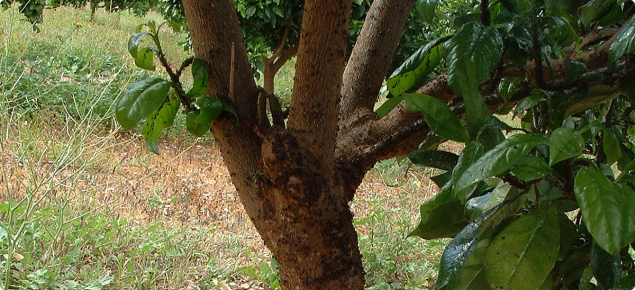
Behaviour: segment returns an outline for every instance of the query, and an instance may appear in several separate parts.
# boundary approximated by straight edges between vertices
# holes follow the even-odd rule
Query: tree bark
[[[344,65],[350,1],[306,1],[301,40],[299,50],[294,101],[287,129],[276,127],[263,127],[257,120],[257,103],[258,93],[248,62],[232,0],[201,1],[185,0],[183,2],[196,56],[211,64],[209,93],[230,101],[234,106],[240,119],[238,129],[229,135],[225,134],[234,120],[229,116],[223,116],[214,123],[212,130],[244,207],[267,246],[278,261],[282,289],[364,289],[363,269],[352,214],[344,196],[354,196],[350,188],[340,185],[348,183],[335,173],[334,158],[339,98]]]

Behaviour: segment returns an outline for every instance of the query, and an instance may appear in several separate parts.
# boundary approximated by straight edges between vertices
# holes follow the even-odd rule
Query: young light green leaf
[[[611,68],[615,69],[617,63],[619,59],[626,55],[635,53],[635,17],[631,17],[631,18],[618,34],[614,42],[610,45],[608,59],[608,63]]]
[[[192,69],[193,82],[193,86],[185,95],[192,97],[203,95],[207,92],[209,81],[209,65],[204,61],[197,58],[194,58],[191,69]]]
[[[403,96],[395,97],[393,95],[393,97],[386,100],[380,107],[375,110],[376,115],[381,118],[385,116],[403,100]]]
[[[479,183],[486,178],[503,174],[525,157],[528,152],[537,145],[545,143],[542,139],[536,136],[527,134],[514,135],[492,149],[488,151],[475,162],[462,174],[458,178],[455,185],[454,191],[458,198],[464,203],[468,200]]]
[[[621,277],[621,259],[619,253],[610,254],[600,248],[596,242],[592,241],[590,250],[591,258],[590,265],[595,277],[602,289],[611,289]]]
[[[152,71],[156,69],[156,67],[154,64],[154,52],[152,49],[148,48],[143,48],[139,50],[138,51],[136,57],[134,58],[135,64],[137,67],[148,70]]]
[[[188,113],[186,117],[186,128],[189,132],[195,136],[200,137],[204,135],[208,132],[210,131],[211,123],[199,123],[195,121],[199,118],[201,112],[200,110],[196,110]]]
[[[442,290],[447,289],[455,289],[454,287],[459,280],[461,272],[465,264],[465,263],[475,250],[478,244],[478,236],[481,224],[494,213],[496,212],[496,209],[492,209],[468,225],[459,232],[444,250],[439,268],[439,273],[436,286],[436,289]]]
[[[425,81],[428,76],[440,62],[444,55],[445,51],[443,42],[447,40],[447,38],[441,38],[429,42],[418,50],[411,56],[398,68],[393,73],[386,82],[388,90],[394,97],[398,97],[405,92],[417,87]]]
[[[453,170],[457,163],[459,158],[456,154],[449,152],[445,151],[433,150],[420,150],[407,154],[407,156],[412,163],[419,165],[436,168],[444,170],[449,171]]]
[[[469,142],[469,137],[463,127],[459,118],[455,115],[447,104],[436,98],[427,95],[419,94],[405,94],[404,96],[407,107],[411,110],[421,111],[423,114],[427,123],[433,131],[441,137],[460,142]]]
[[[635,240],[635,199],[635,192],[627,186],[621,183],[615,184],[611,183],[605,175],[597,169],[589,167],[582,167],[578,172],[575,178],[574,185],[574,193],[582,214],[583,220],[594,239],[602,249],[612,254],[617,253],[624,247]]]
[[[166,128],[172,125],[175,117],[180,105],[180,101],[176,98],[171,99],[166,98],[160,106],[148,116],[142,129],[142,133],[145,142],[149,149],[155,154],[159,154],[158,141],[161,132]]]
[[[558,257],[558,252],[560,241],[559,221],[555,207],[540,207],[537,211],[523,216],[513,221],[495,237],[487,251],[485,257],[486,273],[487,279],[491,284],[508,289],[529,290],[538,289],[548,276]]]
[[[560,161],[576,157],[580,155],[584,148],[584,140],[580,133],[574,129],[570,128],[559,128],[554,130],[549,139],[549,165],[552,166]]]
[[[439,0],[417,0],[416,7],[417,10],[426,22],[431,23],[434,19],[435,14],[437,5],[438,5]]]
[[[502,55],[503,42],[501,37],[496,29],[489,27],[485,27],[477,23],[469,22],[460,28],[458,32],[452,37],[450,45],[450,50],[447,54],[446,58],[449,65],[448,79],[448,83],[453,91],[461,96],[478,91],[478,87],[484,82],[488,80],[490,72],[499,62]]]
[[[420,212],[421,220],[416,229],[409,233],[409,236],[418,236],[425,239],[447,238],[455,235],[465,227],[468,223],[463,212],[463,206],[452,193],[451,186],[445,186],[434,198],[420,206]]]
[[[144,37],[150,33],[147,32],[139,32],[130,36],[128,43],[128,50],[131,56],[135,59],[137,58],[138,47],[140,43],[143,38]]]
[[[170,88],[170,82],[159,78],[148,78],[134,84],[119,100],[116,107],[115,115],[118,122],[124,129],[129,130],[134,128],[139,122],[147,117],[157,108],[161,105],[167,96]]]

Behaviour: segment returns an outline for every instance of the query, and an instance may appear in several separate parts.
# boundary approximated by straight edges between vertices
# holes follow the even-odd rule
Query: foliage
[[[206,95],[208,83],[209,65],[201,60],[193,58],[186,59],[178,70],[173,71],[162,49],[159,37],[159,32],[163,26],[170,23],[164,22],[158,26],[151,20],[145,24],[138,27],[137,32],[130,37],[128,43],[128,51],[133,58],[137,66],[143,69],[153,71],[156,67],[154,63],[155,53],[171,79],[170,80],[154,77],[146,78],[132,85],[117,103],[115,115],[118,122],[126,130],[135,129],[138,123],[145,120],[142,131],[146,143],[153,153],[159,154],[158,143],[159,136],[164,129],[172,125],[182,103],[187,114],[186,127],[189,132],[196,136],[201,136],[208,132],[214,120],[218,118],[222,111],[229,112],[237,118],[236,113],[227,102],[215,97],[210,97]],[[185,93],[180,77],[183,71],[192,65],[193,86]],[[142,40],[147,36],[151,38],[153,46],[142,47]],[[144,26],[150,31],[141,31]]]
[[[427,146],[409,155],[412,162],[445,170],[437,179],[442,190],[435,198],[421,205],[421,221],[411,235],[428,239],[454,237],[442,256],[437,289],[484,289],[493,286],[512,289],[577,289],[585,285],[586,289],[633,288],[633,257],[627,253],[635,241],[635,184],[632,172],[635,168],[635,129],[633,89],[634,19],[635,5],[629,1],[597,1],[589,3],[578,1],[494,1],[471,19],[455,19],[456,30],[451,38],[439,40],[423,47],[388,79],[388,88],[395,97],[405,99],[409,108],[423,113],[430,128],[442,139],[463,142],[467,145],[459,156]],[[554,59],[579,54],[598,47],[597,40],[590,45],[579,40],[589,32],[613,26],[621,29],[610,46],[608,65],[612,71],[591,72],[584,62],[573,60],[566,63],[566,83],[548,82],[549,69],[555,69]],[[406,93],[413,88],[417,88],[438,71],[447,71],[449,87],[464,101],[463,111],[442,102],[431,102],[431,96]],[[491,104],[498,98],[517,104],[513,114],[520,118],[520,127],[515,129],[490,113]],[[536,60],[534,79],[498,77],[505,63],[523,64],[529,60]],[[434,13],[437,1],[420,1],[418,6],[428,20]],[[384,114],[397,104],[388,102],[379,111]],[[599,84],[590,84],[609,75],[614,76]],[[462,126],[455,114],[467,117]]]

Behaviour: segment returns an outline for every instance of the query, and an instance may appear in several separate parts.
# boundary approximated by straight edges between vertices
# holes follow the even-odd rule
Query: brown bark
[[[396,49],[408,16],[415,2],[411,0],[374,0],[367,14],[364,24],[344,72],[342,92],[342,100],[340,108],[340,118],[344,120],[357,113],[357,115],[372,111],[378,97],[378,93],[389,67]],[[360,110],[365,112],[358,112]]]
[[[307,149],[327,166],[323,169],[333,174],[335,144],[342,77],[346,55],[346,48],[349,31],[349,24],[352,1],[342,0],[311,0],[305,2],[299,48],[296,66],[296,74],[289,116],[289,128],[298,140],[301,146]]]
[[[344,62],[350,1],[307,1],[302,35],[307,39],[300,43],[297,83],[294,91],[295,111],[288,122],[290,129],[262,127],[257,122],[257,91],[248,62],[232,0],[203,1],[183,0],[196,56],[212,64],[209,93],[231,101],[236,108],[240,121],[238,129],[225,137],[232,120],[228,115],[215,121],[212,130],[244,207],[261,236],[278,261],[281,285],[285,289],[364,289],[363,269],[357,243],[357,237],[347,199],[341,196],[352,196],[353,192],[345,192],[340,175],[334,174],[333,156],[337,123],[339,95]],[[232,68],[232,46],[234,59]]]

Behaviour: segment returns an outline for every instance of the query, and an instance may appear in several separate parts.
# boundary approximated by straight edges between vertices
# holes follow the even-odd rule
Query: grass
[[[219,289],[224,285],[256,284],[275,289],[277,276],[275,264],[240,205],[218,152],[210,138],[194,138],[184,133],[182,117],[161,141],[162,156],[152,155],[136,132],[120,132],[113,119],[113,105],[127,87],[147,74],[135,68],[125,49],[128,37],[143,20],[124,12],[109,14],[99,10],[94,22],[89,21],[90,11],[62,8],[47,11],[41,33],[35,34],[14,8],[0,13],[0,197],[0,289]],[[411,167],[406,163],[393,159],[379,163],[360,188],[357,199],[352,203],[369,289],[427,289],[434,279],[444,242],[429,242],[405,236],[417,223],[419,205],[436,191],[426,176],[431,172]],[[287,102],[292,91],[293,60],[277,75],[276,90]],[[165,32],[163,38],[168,57],[175,65],[188,56],[177,44],[181,37]],[[147,16],[160,21],[156,12]]]

